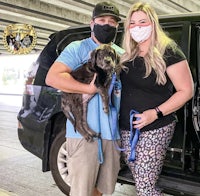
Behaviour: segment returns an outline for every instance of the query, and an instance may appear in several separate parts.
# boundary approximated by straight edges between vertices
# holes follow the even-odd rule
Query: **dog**
[[[109,97],[108,93],[112,78],[112,75],[115,73],[118,77],[122,68],[120,65],[120,57],[116,52],[109,44],[103,44],[91,52],[89,61],[79,68],[71,72],[71,76],[78,81],[88,84],[91,82],[94,77],[95,72],[96,74],[96,79],[94,83],[98,90],[98,92],[102,98],[103,104],[103,109],[106,114],[109,110]],[[70,120],[74,127],[88,142],[92,142],[95,137],[100,137],[100,135],[92,130],[87,123],[87,109],[88,103],[94,95],[88,95],[86,99],[82,94],[74,93],[70,93],[62,92],[61,99],[61,107],[63,111],[68,120]]]

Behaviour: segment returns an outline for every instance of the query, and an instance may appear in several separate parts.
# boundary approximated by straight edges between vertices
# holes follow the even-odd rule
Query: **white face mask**
[[[152,30],[152,25],[148,25],[150,26],[138,26],[131,28],[130,27],[130,32],[131,36],[133,39],[134,40],[138,43],[144,42],[145,41],[150,37]]]

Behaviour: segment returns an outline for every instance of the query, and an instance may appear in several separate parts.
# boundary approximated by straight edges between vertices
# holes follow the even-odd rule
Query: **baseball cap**
[[[97,4],[96,5],[94,8],[92,17],[93,19],[98,17],[105,16],[111,16],[115,17],[117,21],[120,21],[121,20],[119,16],[119,11],[116,6],[110,3],[106,2],[102,2]]]

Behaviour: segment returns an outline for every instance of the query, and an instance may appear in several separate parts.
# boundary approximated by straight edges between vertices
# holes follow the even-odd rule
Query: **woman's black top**
[[[135,59],[124,64],[129,68],[128,73],[124,72],[121,73],[122,91],[121,100],[120,115],[119,119],[120,129],[129,130],[130,126],[129,121],[129,112],[133,109],[141,113],[146,110],[154,108],[158,106],[170,98],[174,91],[173,85],[170,79],[167,76],[167,81],[165,85],[160,85],[156,84],[156,75],[153,69],[151,73],[146,79],[144,76],[146,71],[143,57],[136,57]],[[174,64],[186,59],[186,58],[182,51],[178,47],[175,52],[169,48],[165,50],[164,58],[167,67]],[[167,125],[175,120],[175,114],[173,113],[156,120],[152,123],[148,125],[141,129],[141,131],[146,131],[159,128]]]

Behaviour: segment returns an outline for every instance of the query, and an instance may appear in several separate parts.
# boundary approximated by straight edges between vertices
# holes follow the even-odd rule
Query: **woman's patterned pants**
[[[161,196],[162,194],[160,189],[156,186],[157,180],[161,172],[161,171],[166,153],[168,147],[171,141],[175,128],[175,122],[158,129],[142,132],[141,133],[138,142],[136,146],[136,158],[134,162],[129,162],[128,159],[130,155],[130,131],[126,130],[121,130],[122,148],[126,149],[122,154],[123,158],[128,165],[134,177],[137,196]]]

